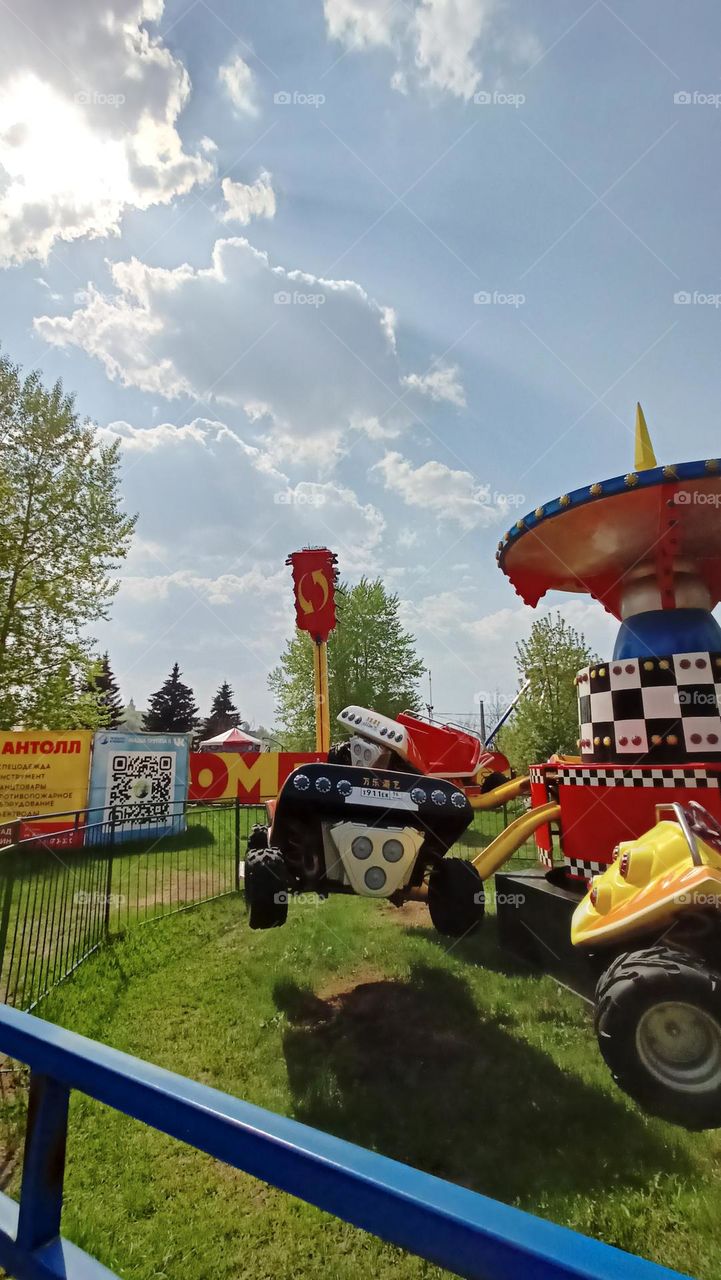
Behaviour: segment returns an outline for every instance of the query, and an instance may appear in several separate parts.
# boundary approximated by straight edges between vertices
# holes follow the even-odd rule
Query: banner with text
[[[92,737],[92,731],[59,732],[40,730],[0,731],[0,825],[0,846],[7,845],[17,838],[26,838],[36,833],[45,837],[55,832],[52,845],[70,845],[82,843],[82,833],[76,833],[75,810],[80,812],[78,825],[82,824],[87,799]],[[37,815],[64,814],[62,818],[45,817],[42,822],[24,822],[19,829],[12,830],[6,825],[20,818],[27,818]]]
[[[190,756],[190,776],[189,799],[193,801],[213,801],[237,799],[244,804],[258,803],[275,798],[290,773],[301,764],[324,760],[325,756],[319,753],[268,752],[239,754],[225,753],[193,752]]]

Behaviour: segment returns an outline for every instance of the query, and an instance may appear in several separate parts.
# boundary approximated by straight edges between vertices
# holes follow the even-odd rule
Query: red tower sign
[[[292,568],[294,587],[297,627],[306,631],[318,642],[325,642],[336,624],[334,591],[337,575],[336,568],[337,556],[326,548],[314,548],[291,553],[286,561]]]

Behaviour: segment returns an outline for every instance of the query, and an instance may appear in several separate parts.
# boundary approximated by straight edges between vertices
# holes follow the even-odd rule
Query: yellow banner
[[[64,732],[29,730],[0,732],[0,822],[4,823],[22,817],[71,811],[83,809],[87,803],[92,731],[68,731]]]

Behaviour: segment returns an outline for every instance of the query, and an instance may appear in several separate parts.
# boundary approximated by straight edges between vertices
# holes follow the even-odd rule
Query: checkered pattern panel
[[[583,669],[577,677],[579,703],[580,747],[582,759],[595,762],[626,760],[630,763],[643,761],[675,762],[695,758],[721,758],[721,654],[698,652],[651,659],[631,659],[598,664]]]
[[[690,767],[615,768],[582,767],[561,767],[558,771],[559,784],[574,786],[640,788],[686,788],[690,789],[719,788],[721,774],[713,773],[699,767]]]
[[[589,878],[606,870],[610,864],[591,860],[586,860],[575,858],[564,858],[564,864],[568,869],[571,875],[580,878]]]
[[[543,769],[536,766],[530,766],[529,771],[529,779],[531,784],[543,784],[545,779],[545,773]]]
[[[553,859],[552,854],[544,850],[538,850],[538,859],[540,864],[549,870],[553,868]]]

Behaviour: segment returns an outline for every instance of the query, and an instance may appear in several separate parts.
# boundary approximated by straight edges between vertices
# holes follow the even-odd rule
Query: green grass
[[[691,1135],[642,1114],[611,1082],[597,1051],[587,1007],[547,977],[526,973],[498,952],[492,917],[478,935],[452,946],[427,927],[422,907],[395,908],[355,898],[335,898],[317,907],[296,905],[285,928],[261,934],[248,931],[241,900],[233,896],[133,932],[93,957],[39,1007],[42,1016],[114,1046],[432,1172],[708,1280],[721,1277],[717,1179],[721,1134]],[[83,1097],[72,1098],[63,1232],[114,1270],[132,1280],[280,1280],[323,1275],[339,1280],[438,1277],[441,1271]]]

